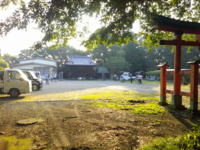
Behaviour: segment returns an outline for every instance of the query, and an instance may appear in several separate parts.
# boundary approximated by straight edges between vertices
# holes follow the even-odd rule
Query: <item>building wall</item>
[[[93,78],[93,72],[94,74],[93,66],[70,66],[70,74],[71,72],[70,78],[75,78],[76,79],[78,77],[84,77],[88,79],[91,77]]]
[[[33,65],[25,65],[23,66],[15,66],[11,68],[14,69],[21,69],[24,70],[22,69],[26,70],[30,70],[28,69],[33,70]]]
[[[38,63],[47,65],[51,65],[57,67],[57,63],[54,61],[52,61],[48,60],[50,61],[46,60],[39,59],[36,59],[32,60],[28,60],[20,61],[19,64],[33,63]]]
[[[34,70],[34,67],[45,67],[47,66],[39,65],[26,65],[26,64],[22,66],[16,66],[12,67],[12,69],[16,69],[27,70]]]
[[[34,71],[39,71],[41,75],[45,75],[46,72],[50,72],[50,67],[34,67]]]
[[[24,65],[22,66],[16,66],[11,68],[14,69],[19,69],[24,70],[35,71],[39,71],[42,79],[45,79],[45,72],[49,72],[51,74],[52,72],[52,74],[56,73],[57,75],[57,71],[56,67],[52,67],[40,65]]]
[[[55,67],[34,67],[34,71],[39,71],[41,75],[41,78],[44,79],[45,79],[45,73],[48,72],[50,74],[55,74],[56,73],[57,75],[57,71]]]

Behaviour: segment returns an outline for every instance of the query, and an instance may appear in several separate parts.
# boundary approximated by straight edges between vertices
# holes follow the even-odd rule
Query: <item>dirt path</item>
[[[57,148],[64,146],[65,147],[70,146],[70,143],[68,139],[65,135],[62,128],[60,126],[59,122],[53,112],[51,108],[50,110],[47,106],[44,106],[44,109],[47,111],[49,115],[48,115],[50,118],[54,127],[55,125],[57,129],[56,132],[57,133],[51,134],[52,140]]]
[[[198,119],[191,118],[187,111],[168,113],[163,116],[159,115],[148,115],[132,114],[129,112],[115,109],[103,108],[94,108],[90,107],[89,100],[80,100],[80,97],[88,93],[102,90],[107,91],[111,90],[122,91],[131,91],[151,93],[155,93],[159,92],[159,86],[153,85],[135,85],[127,84],[111,81],[64,81],[62,82],[50,83],[50,85],[45,85],[44,89],[26,95],[22,95],[18,98],[12,99],[4,95],[0,97],[0,144],[3,145],[0,150],[9,150],[9,146],[21,150],[27,145],[24,149],[33,150],[45,149],[52,150],[94,150],[98,149],[105,150],[120,150],[122,149],[129,150],[137,149],[142,144],[146,143],[156,137],[161,137],[170,136],[174,137],[190,131],[193,122],[199,124],[200,120]],[[16,122],[22,119],[28,119],[31,118],[36,118],[43,119],[44,121],[29,125],[18,125]]]
[[[29,102],[13,103],[8,103],[0,105],[0,128],[0,132],[5,132],[5,134],[0,136],[0,141],[7,140],[8,137],[13,137],[14,141],[9,141],[8,148],[12,142],[16,149],[21,149],[19,139],[23,139],[25,144],[29,138],[32,142],[29,146],[29,150],[43,149],[58,150],[64,149],[69,150],[75,149],[80,150],[90,150],[103,149],[107,150],[122,149],[132,150],[149,141],[156,137],[169,136],[175,136],[189,132],[188,126],[185,125],[169,114],[165,116],[160,116],[150,115],[146,116],[131,114],[126,111],[104,108],[99,108],[97,109],[88,107],[85,103],[86,101],[75,100],[73,101]],[[15,124],[19,120],[28,118],[40,118],[44,120],[44,122],[23,126]],[[194,120],[185,116],[187,112],[177,114],[182,116],[188,123]],[[8,150],[6,147],[2,150]],[[195,123],[198,123],[197,119]]]

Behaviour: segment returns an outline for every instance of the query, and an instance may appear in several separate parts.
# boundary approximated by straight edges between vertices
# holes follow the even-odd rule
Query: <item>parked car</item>
[[[0,94],[8,94],[12,97],[17,97],[21,94],[23,94],[27,93],[32,92],[32,86],[31,82],[25,75],[21,70],[15,69],[6,69],[4,70],[0,70]]]
[[[77,80],[86,80],[86,77],[77,77]]]
[[[39,78],[37,78],[34,72],[30,71],[24,71],[23,69],[23,72],[30,81],[31,79],[32,85],[32,90],[35,91],[36,91],[43,87],[43,80]]]
[[[131,79],[130,72],[123,72],[123,74],[122,75],[125,80],[130,80]],[[132,76],[132,80],[135,80],[137,78],[134,76]]]

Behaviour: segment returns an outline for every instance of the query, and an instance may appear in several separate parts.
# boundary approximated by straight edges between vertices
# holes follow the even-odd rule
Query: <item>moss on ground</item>
[[[163,115],[165,113],[165,109],[162,106],[158,105],[159,99],[159,97],[154,95],[138,94],[140,93],[125,91],[101,91],[97,92],[88,94],[90,95],[82,96],[81,99],[89,99],[93,101],[87,103],[90,104],[91,107],[100,108],[104,108],[102,107],[116,109],[127,110],[132,113],[141,114],[148,114],[146,115],[155,114],[159,114]]]
[[[0,141],[4,141],[8,142],[7,149],[10,150],[25,150],[29,148],[32,144],[32,140],[30,139],[18,139],[18,138],[14,136],[9,136],[11,137],[0,137]]]

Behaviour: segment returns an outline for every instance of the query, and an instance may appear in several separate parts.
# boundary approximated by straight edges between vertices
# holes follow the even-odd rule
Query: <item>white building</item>
[[[13,69],[19,69],[23,70],[36,71],[40,72],[41,78],[44,79],[44,76],[46,72],[51,73],[49,74],[54,73],[52,74],[56,73],[57,75],[57,64],[55,60],[53,60],[42,58],[33,58],[29,59],[24,59],[18,60],[19,62],[19,64],[13,65],[10,67]]]

